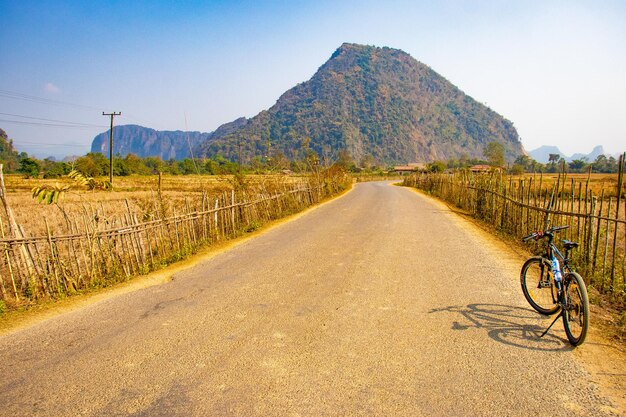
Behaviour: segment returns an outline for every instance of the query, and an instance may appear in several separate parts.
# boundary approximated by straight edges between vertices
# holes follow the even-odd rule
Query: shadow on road
[[[454,306],[432,309],[429,313],[440,313],[447,312],[459,314],[464,320],[452,322],[452,329],[461,331],[471,328],[485,329],[491,339],[501,343],[525,349],[545,351],[561,351],[571,350],[571,346],[564,340],[554,335],[558,322],[543,338],[539,337],[551,322],[549,317],[544,318],[533,310],[525,308],[495,304],[469,304],[465,306]],[[528,323],[537,320],[544,322],[546,326]]]

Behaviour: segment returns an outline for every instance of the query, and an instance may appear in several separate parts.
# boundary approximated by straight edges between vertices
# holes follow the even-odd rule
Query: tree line
[[[314,167],[323,163],[313,151],[301,160],[289,161],[283,154],[272,158],[255,157],[247,164],[241,164],[230,160],[219,154],[211,158],[174,160],[163,161],[158,157],[149,157],[141,158],[133,154],[114,157],[113,176],[144,175],[152,175],[160,172],[175,175],[203,174],[208,175],[236,174],[242,172],[250,173],[293,172],[311,172]],[[477,165],[487,165],[504,168],[511,174],[536,173],[554,173],[564,171],[578,173],[588,172],[589,168],[595,173],[618,173],[618,162],[613,156],[599,155],[592,163],[585,160],[576,160],[568,162],[561,158],[543,164],[526,155],[520,155],[512,164],[504,165],[503,158],[488,157],[484,159],[468,158],[450,159],[446,161],[435,161],[428,164],[427,169],[432,172],[442,172],[448,169],[462,169]],[[60,162],[49,159],[38,160],[23,152],[18,154],[16,160],[6,162],[0,156],[0,161],[5,162],[6,172],[20,173],[27,177],[60,178],[75,169],[88,177],[108,176],[109,172],[109,159],[100,153],[89,153],[70,162]],[[335,161],[331,163],[339,166],[348,172],[383,172],[394,168],[377,166],[370,158],[365,158],[357,164],[346,150],[342,150]]]
[[[558,154],[550,154],[548,162],[544,164],[537,161],[527,155],[519,155],[512,164],[505,164],[505,151],[503,146],[497,142],[491,142],[486,145],[484,152],[484,159],[471,159],[465,156],[458,159],[450,159],[446,161],[435,161],[427,165],[427,169],[432,172],[442,172],[448,169],[460,169],[469,168],[475,165],[489,165],[493,167],[506,169],[508,173],[516,175],[527,173],[555,173],[564,171],[574,173],[586,173],[591,168],[592,172],[601,173],[618,173],[618,161],[614,156],[598,155],[594,161],[590,161],[585,158],[575,160],[568,162]]]
[[[257,156],[241,163],[227,158],[218,153],[209,158],[187,158],[180,160],[172,159],[165,161],[158,157],[139,157],[133,154],[115,156],[113,162],[113,176],[144,175],[152,175],[160,172],[175,175],[203,174],[208,175],[236,174],[241,172],[252,173],[267,173],[289,171],[298,173],[314,171],[318,166],[337,166],[348,172],[369,172],[382,173],[393,170],[393,166],[382,166],[370,155],[365,155],[360,161],[356,161],[346,149],[338,150],[336,158],[332,159],[325,154],[320,156],[306,142],[303,146],[305,153],[301,159],[290,160],[282,152],[277,152],[270,156]],[[587,172],[591,166],[593,172],[602,173],[618,173],[618,161],[612,156],[600,155],[593,161],[577,159],[567,163],[559,154],[551,154],[549,162],[545,164],[538,162],[526,155],[519,155],[512,164],[505,164],[505,147],[498,142],[491,142],[486,145],[483,153],[484,159],[470,158],[463,156],[442,161],[434,161],[426,165],[428,170],[434,172],[442,172],[448,169],[462,169],[477,165],[487,165],[505,169],[512,174],[539,172],[553,173],[564,171],[578,173]],[[4,163],[4,170],[8,173],[19,173],[27,177],[59,178],[75,170],[88,177],[109,176],[109,159],[101,153],[92,152],[71,161],[58,161],[48,158],[41,160],[30,156],[24,152],[17,152],[5,132],[0,129],[0,163]]]

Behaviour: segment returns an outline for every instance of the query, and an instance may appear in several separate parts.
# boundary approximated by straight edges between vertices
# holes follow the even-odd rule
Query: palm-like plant
[[[66,211],[59,204],[59,202],[66,193],[77,186],[86,188],[90,190],[107,190],[112,188],[112,184],[108,181],[101,181],[97,180],[92,177],[88,177],[73,169],[67,176],[75,183],[71,184],[60,184],[37,186],[32,188],[32,198],[37,200],[37,202],[50,205],[53,204],[57,206],[62,213],[69,227],[71,223]]]

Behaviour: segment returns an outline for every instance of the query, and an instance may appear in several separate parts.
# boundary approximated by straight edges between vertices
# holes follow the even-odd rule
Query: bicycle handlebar
[[[563,226],[556,226],[544,231],[537,231],[530,234],[522,238],[522,241],[527,242],[531,240],[531,239],[536,240],[538,240],[547,236],[551,236],[554,232],[569,228],[569,225],[565,225]]]

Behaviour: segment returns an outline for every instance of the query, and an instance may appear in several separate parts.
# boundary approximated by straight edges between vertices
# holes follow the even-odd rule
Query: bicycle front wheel
[[[563,320],[566,334],[571,344],[575,346],[582,344],[584,341],[587,333],[589,322],[589,307],[588,296],[585,283],[579,274],[573,272],[566,275],[564,283],[566,301],[564,309]]]
[[[523,293],[528,302],[535,310],[544,315],[550,315],[556,312],[559,307],[557,300],[557,293],[551,271],[550,263],[547,259],[537,256],[531,258],[526,261],[522,268],[520,276],[520,280]]]

